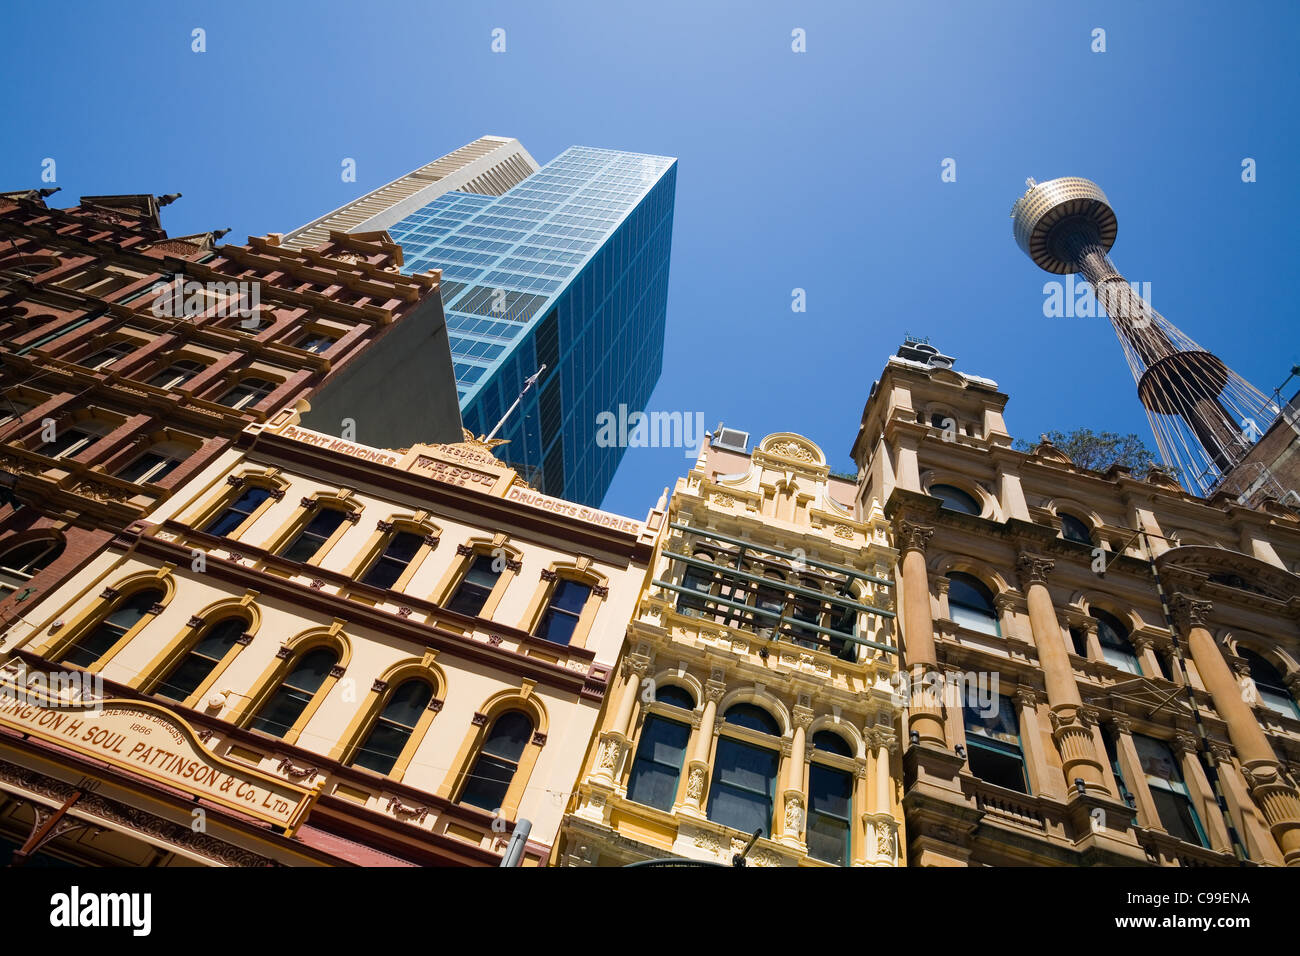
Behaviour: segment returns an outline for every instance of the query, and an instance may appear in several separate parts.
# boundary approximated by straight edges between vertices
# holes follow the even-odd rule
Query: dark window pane
[[[848,861],[850,825],[852,806],[853,779],[850,774],[814,763],[809,768],[809,811],[806,836],[810,857],[839,865],[846,865]]]
[[[89,667],[100,659],[133,627],[143,618],[152,606],[162,601],[164,594],[162,590],[150,588],[137,592],[117,605],[113,611],[81,637],[65,652],[63,660],[81,667]]]
[[[671,809],[675,797],[690,730],[688,726],[652,716],[645,721],[629,781],[628,798],[632,801],[667,811]]]
[[[270,493],[266,488],[252,487],[247,490],[229,507],[223,512],[205,529],[206,533],[220,537],[227,536],[235,531],[263,501],[270,497]]]
[[[940,499],[944,508],[966,514],[978,516],[982,510],[976,500],[968,493],[951,485],[937,484],[931,486],[929,491],[930,495]]]
[[[708,819],[747,833],[759,828],[764,836],[770,835],[777,757],[775,753],[751,746],[729,738],[721,738],[718,743],[707,814]]]
[[[851,747],[845,739],[840,735],[831,731],[822,730],[814,734],[812,738],[813,749],[849,757],[853,756]]]
[[[518,761],[533,731],[531,719],[527,715],[517,711],[510,711],[497,718],[487,739],[483,746],[483,752],[512,761]]]
[[[690,692],[681,687],[673,685],[661,685],[656,690],[655,697],[656,701],[689,710],[694,710],[694,701]]]
[[[154,693],[170,699],[183,701],[191,695],[236,642],[245,629],[246,623],[241,618],[229,618],[207,628],[195,646],[177,665],[172,672],[159,684]]]
[[[422,536],[409,532],[398,532],[391,540],[385,550],[363,578],[363,583],[380,588],[391,588],[407,567],[422,543]]]
[[[293,726],[338,660],[338,655],[331,647],[319,647],[301,656],[282,684],[263,707],[250,724],[252,728],[280,737]]]
[[[314,557],[328,539],[344,520],[344,513],[338,509],[322,508],[311,519],[282,554],[288,561],[305,562]]]
[[[775,719],[765,710],[755,705],[746,703],[732,705],[724,714],[724,722],[747,728],[775,736],[780,736],[780,729]]]
[[[469,616],[477,616],[486,602],[499,576],[499,572],[493,569],[495,559],[491,555],[483,554],[475,557],[456,591],[448,603],[448,609]]]
[[[1091,535],[1089,527],[1082,521],[1067,513],[1060,513],[1060,517],[1062,528],[1062,535],[1065,539],[1086,544],[1091,544]]]

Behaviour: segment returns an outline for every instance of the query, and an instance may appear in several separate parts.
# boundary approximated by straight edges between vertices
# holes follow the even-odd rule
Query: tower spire
[[[1057,274],[1079,273],[1090,283],[1099,304],[1105,310],[1120,341],[1165,465],[1175,471],[1186,488],[1204,496],[1212,492],[1232,469],[1239,465],[1278,411],[1265,396],[1157,312],[1120,273],[1108,255],[1117,234],[1117,218],[1100,186],[1084,178],[1066,177],[1038,184],[1029,178],[1027,191],[1012,207],[1014,235],[1019,246],[1043,270]]]

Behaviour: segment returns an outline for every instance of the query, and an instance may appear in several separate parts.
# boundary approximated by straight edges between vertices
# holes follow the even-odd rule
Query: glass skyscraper
[[[496,436],[510,441],[496,452],[545,493],[598,507],[625,449],[596,445],[598,413],[643,409],[661,372],[677,161],[670,158],[575,146],[499,196],[449,191],[387,228],[404,250],[404,273],[442,269],[442,292],[463,422],[475,434],[489,433],[522,390],[525,380],[545,364],[545,373]]]

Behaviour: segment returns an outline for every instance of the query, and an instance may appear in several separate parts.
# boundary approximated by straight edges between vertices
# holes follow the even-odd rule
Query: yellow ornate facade
[[[821,449],[797,434],[769,435],[751,452],[716,438],[705,444],[694,467],[652,515],[658,535],[651,576],[639,601],[596,737],[553,859],[557,864],[606,866],[681,859],[726,864],[760,831],[746,858],[748,866],[895,866],[904,864],[896,652],[890,583],[895,559],[884,514],[876,501],[855,509],[853,481],[831,475]]]

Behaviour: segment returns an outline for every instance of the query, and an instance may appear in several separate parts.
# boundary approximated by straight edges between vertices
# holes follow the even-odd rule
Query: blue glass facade
[[[599,412],[643,409],[661,372],[677,161],[670,158],[575,146],[499,197],[449,192],[388,229],[403,248],[405,273],[441,268],[448,330],[464,426],[478,435],[489,432],[521,391],[525,379],[545,363],[547,370],[497,436],[511,441],[496,452],[504,460],[524,466],[523,473],[548,494],[598,507],[625,449],[596,445],[596,418]]]

